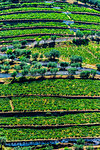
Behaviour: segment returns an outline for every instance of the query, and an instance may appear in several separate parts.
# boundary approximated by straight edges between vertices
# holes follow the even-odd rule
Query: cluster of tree
[[[36,53],[32,54],[31,55],[31,50],[21,49],[7,49],[6,47],[2,47],[1,51],[4,52],[6,51],[7,56],[0,56],[0,60],[1,62],[0,67],[0,71],[3,70],[4,70],[7,74],[10,68],[11,70],[11,62],[13,62],[15,59],[16,58],[20,60],[20,64],[14,66],[15,71],[10,75],[15,79],[15,78],[19,72],[21,73],[23,77],[24,77],[29,74],[33,75],[31,76],[36,76],[38,73],[41,77],[45,77],[44,76],[47,71],[50,71],[52,75],[54,75],[55,76],[59,70],[58,69],[58,64],[52,61],[57,61],[55,60],[60,57],[60,53],[59,51],[54,49],[44,54],[46,58],[48,58],[49,62],[51,60],[47,65],[47,68],[43,67],[41,63],[37,62],[37,60],[39,57],[42,58],[44,57],[43,54]],[[65,67],[71,66],[67,69],[70,77],[73,77],[74,73],[75,75],[77,70],[78,72],[78,67],[82,67],[82,62],[83,60],[81,56],[74,55],[70,57],[70,63],[66,62],[61,62],[60,65],[60,70],[64,70],[67,68]],[[93,70],[91,72],[89,71],[83,71],[80,73],[80,77],[83,78],[88,78],[91,74],[93,79],[97,71]],[[97,70],[100,71],[100,64],[97,64]],[[12,61],[6,60],[7,58]]]
[[[94,31],[89,32],[91,31],[87,32],[89,31],[83,31],[83,32],[79,30],[77,30],[76,35],[77,38],[80,38],[78,39],[73,39],[73,43],[77,45],[83,45],[81,44],[86,45],[90,42],[89,41],[88,37],[92,40],[98,41],[97,42],[99,45],[100,37],[100,31],[96,31],[98,32]],[[86,38],[83,38],[84,37]],[[95,37],[95,38],[94,39],[94,37]]]
[[[49,52],[46,52],[45,55],[45,57],[49,59],[50,60],[55,60],[55,58],[59,58],[60,56],[60,52],[57,50],[54,49]]]
[[[93,35],[100,37],[100,31],[96,31],[98,32],[94,31],[89,32],[91,31],[87,32],[89,31],[83,31],[83,32],[79,30],[77,30],[76,35],[76,37],[79,37],[80,39],[84,37],[84,35],[86,39],[88,36],[95,36]]]

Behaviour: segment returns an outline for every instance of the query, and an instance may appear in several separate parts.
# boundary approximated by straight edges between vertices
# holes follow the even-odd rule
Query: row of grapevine
[[[14,107],[14,111],[44,111],[61,110],[68,110],[66,111],[73,110],[93,110],[98,109],[98,111],[100,106],[98,105],[99,101],[99,99],[71,99],[63,98],[47,97],[18,97],[16,98],[12,98],[13,103]]]
[[[1,37],[10,36],[8,37],[13,36],[21,35],[30,34],[36,34],[34,33],[41,34],[41,33],[48,34],[72,34],[75,32],[68,30],[70,29],[49,29],[43,28],[45,29],[34,29],[20,30],[12,30],[0,31],[0,35]]]
[[[100,17],[98,16],[84,15],[74,14],[70,14],[71,19],[75,21],[79,21],[90,22],[100,23]]]
[[[56,19],[60,20],[58,19],[63,20],[70,20],[68,16],[66,14],[62,13],[24,13],[22,14],[18,14],[4,15],[0,16],[0,20],[4,20],[13,19],[11,20],[18,19]]]
[[[14,130],[10,129],[2,128],[0,130],[0,136],[1,136],[5,135],[7,139],[8,140],[12,141],[13,140],[28,140],[32,139],[30,140],[37,139],[58,139],[70,137],[99,137],[100,129],[100,127],[98,126],[94,126],[90,127],[84,126],[86,127],[71,127],[67,128],[53,129],[38,130],[36,129],[12,129]]]
[[[46,79],[48,80],[35,81],[27,84],[27,82],[23,83],[18,83],[3,85],[0,86],[0,95],[12,95],[29,94],[41,94],[64,95],[83,95],[94,96],[94,95],[98,96],[100,95],[100,91],[99,86],[100,86],[100,82],[99,80],[95,80],[87,79],[89,80],[77,79],[72,80],[70,79],[58,79],[54,80],[52,79],[50,80]]]

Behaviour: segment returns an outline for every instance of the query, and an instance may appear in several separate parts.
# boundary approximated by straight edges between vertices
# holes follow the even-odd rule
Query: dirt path
[[[88,54],[89,52],[94,58],[98,59],[92,52],[88,50]]]
[[[12,101],[13,100],[10,100],[10,105],[13,113],[14,107]]]

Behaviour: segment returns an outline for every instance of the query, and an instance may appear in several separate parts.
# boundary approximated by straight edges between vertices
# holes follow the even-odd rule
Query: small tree
[[[47,69],[45,68],[40,68],[42,69],[38,69],[38,73],[42,76],[40,77],[43,77],[47,71]]]
[[[1,50],[1,52],[3,52],[7,51],[7,47],[2,47]]]
[[[80,73],[80,77],[83,78],[89,78],[90,74],[90,71],[83,71]]]
[[[23,68],[26,64],[26,63],[22,61],[20,64],[21,69],[23,69]]]
[[[96,66],[98,71],[100,71],[100,64],[97,64]]]
[[[51,40],[55,41],[56,39],[56,35],[52,35],[51,38]]]
[[[26,55],[25,53],[26,58],[30,58],[31,52],[31,50],[26,50]]]
[[[23,69],[25,69],[29,70],[31,66],[27,64],[23,66]]]
[[[96,74],[96,70],[91,70],[91,73],[93,80]]]
[[[60,65],[65,71],[66,66],[67,68],[69,64],[68,62],[62,62],[61,61]]]
[[[6,72],[4,73],[8,73],[10,68],[11,68],[9,64],[8,66],[3,66],[2,69]]]
[[[41,61],[43,58],[43,54],[41,54],[40,57]]]
[[[50,71],[54,76],[55,77],[58,71],[58,68],[52,68],[54,69],[50,69]]]
[[[2,63],[8,58],[6,56],[0,56],[0,60]]]
[[[29,59],[23,56],[21,58],[20,56],[20,61],[21,61],[29,63],[31,61]]]
[[[6,53],[8,54],[6,55],[12,55],[13,52],[12,49],[8,49]]]
[[[15,65],[14,68],[18,74],[19,70],[21,70],[21,69],[20,65]]]
[[[51,52],[45,53],[45,57],[47,57],[47,58],[55,60],[55,58],[59,58],[60,56],[60,52],[58,50],[52,49],[54,50],[49,51]]]
[[[53,150],[53,146],[47,145],[45,148],[45,150]]]
[[[60,52],[57,50],[54,49],[50,51],[50,57],[51,59],[55,59],[56,57],[59,58],[60,56]]]
[[[38,61],[32,61],[32,65],[35,65],[37,62]]]
[[[11,78],[12,76],[14,80],[17,75],[17,72],[15,71],[11,74]]]
[[[74,148],[75,146],[75,150],[83,150],[83,147],[85,146],[81,145],[75,144]]]
[[[73,77],[74,73],[75,75],[77,70],[76,68],[69,68],[68,71],[69,76],[72,77]]]
[[[53,62],[49,62],[47,65],[48,68],[56,68],[57,67],[57,63]]]
[[[82,57],[80,56],[74,55],[70,57],[71,63],[77,63],[78,62],[82,63]]]
[[[25,70],[21,70],[23,71],[21,72],[23,77],[24,77],[29,74],[27,73],[29,72],[28,69],[23,69]]]
[[[9,61],[6,61],[2,64],[6,65],[9,65]]]
[[[6,141],[6,138],[4,137],[0,137],[0,141],[1,149],[2,150],[2,146],[5,145]]]
[[[16,49],[14,52],[15,55],[17,56],[21,56],[21,51],[23,50],[19,49]]]
[[[96,32],[96,34],[99,38],[100,36],[100,31]]]
[[[38,69],[33,69],[33,67],[30,71],[30,73],[32,76],[36,76],[36,75],[38,71]]]
[[[24,48],[27,43],[27,42],[28,41],[24,40],[22,41],[21,42],[22,48]]]
[[[75,68],[79,67],[82,67],[81,63],[73,63],[72,62],[71,67],[77,67]]]
[[[9,54],[9,59],[11,59],[12,63],[16,57],[14,53],[13,52],[10,56]]]
[[[83,38],[84,35],[83,32],[82,32],[79,30],[77,30],[76,35],[76,37]]]
[[[77,144],[80,145],[84,145],[85,144],[85,140],[81,138],[79,139],[77,139]]]
[[[76,143],[74,147],[75,147],[75,150],[83,150],[83,147],[85,143],[84,139],[80,138],[82,139],[78,139],[77,141],[77,145]]]
[[[40,69],[42,66],[42,64],[40,63],[36,63],[34,66],[34,68]]]
[[[39,53],[34,53],[33,55],[32,53],[32,58],[35,60],[37,60],[38,56],[39,58]]]

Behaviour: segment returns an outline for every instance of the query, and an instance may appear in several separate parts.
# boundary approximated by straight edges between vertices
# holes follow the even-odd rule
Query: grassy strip
[[[99,103],[99,99],[71,99],[60,98],[52,97],[34,97],[30,96],[32,97],[22,97],[12,98],[14,109],[14,111],[24,111],[22,110],[27,111],[44,111],[61,110],[68,110],[66,111],[71,110],[92,110],[99,109],[100,107],[98,103]]]
[[[23,7],[19,8],[14,8],[6,10],[4,10],[0,11],[1,14],[6,13],[20,12],[25,11],[33,11],[31,10],[36,11],[43,11],[41,10],[46,11],[44,10],[51,11],[61,11],[61,9],[57,10],[59,9],[51,8],[42,8],[36,7],[38,8],[34,7]]]
[[[85,12],[94,13],[98,13],[99,15],[100,12],[93,9],[91,9],[83,7],[79,7],[75,5],[71,4],[73,5],[68,6],[66,5],[63,9],[64,11],[68,11],[73,12],[71,11],[76,12]]]
[[[28,19],[56,19],[60,20],[58,19],[65,20],[70,20],[68,16],[66,14],[62,13],[58,14],[60,13],[22,13],[24,14],[19,14],[5,15],[0,16],[0,20],[5,20],[10,19],[14,20],[12,19],[25,19],[23,18]]]
[[[100,130],[100,126],[94,126],[90,127],[84,126],[86,127],[73,127],[57,129],[47,129],[43,130],[31,129],[19,129],[21,128],[17,129],[0,129],[0,136],[4,136],[5,135],[8,141],[9,140],[28,140],[32,139],[30,140],[37,139],[57,139],[71,137],[99,137]]]
[[[72,34],[75,32],[68,30],[70,29],[28,29],[26,30],[12,30],[0,31],[0,36],[4,37],[7,36],[15,36],[19,35],[32,34],[39,33],[37,34],[43,33],[56,34]]]
[[[61,22],[38,22],[36,23],[32,22],[28,23],[30,22],[26,23],[22,23],[14,24],[14,23],[3,25],[3,23],[1,23],[3,29],[4,28],[8,28],[21,27],[27,27],[40,26],[52,26],[63,27],[67,27],[67,25]]]
[[[80,125],[78,124],[93,123],[98,123],[100,119],[100,114],[98,113],[85,113],[87,114],[83,113],[85,114],[70,114],[62,116],[56,116],[58,117],[52,116],[44,117],[44,116],[28,117],[0,117],[0,125],[55,125],[59,124],[57,125],[71,124],[75,124]]]
[[[100,91],[99,86],[100,88],[100,82],[99,80],[83,79],[73,79],[75,80],[69,79],[59,79],[53,80],[55,79],[48,80],[49,79],[45,80],[41,80],[35,81],[28,83],[26,82],[22,83],[18,83],[3,85],[0,86],[0,95],[12,95],[29,94],[42,94],[65,95],[83,95],[94,96],[94,95],[98,96],[100,95]]]
[[[95,25],[91,24],[93,25],[80,24],[73,24],[69,25],[73,28],[74,27],[79,28],[92,29],[100,30],[100,26],[99,25]]]
[[[72,5],[68,6],[67,4],[65,4],[65,8],[63,5],[63,9],[49,8],[42,8],[36,7],[38,8],[34,7],[25,7],[17,8],[13,8],[6,10],[4,10],[0,11],[1,14],[6,13],[13,13],[25,11],[60,11],[58,12],[63,11],[67,12],[65,11],[73,12],[71,11],[76,12],[82,12],[95,13],[99,14],[100,12],[92,9],[90,9],[83,7],[78,7],[74,5],[70,6]],[[62,7],[62,5],[59,6]]]
[[[75,20],[73,21],[78,21],[91,22],[100,23],[100,17],[98,16],[84,15],[74,14],[70,14],[71,19]]]
[[[1,10],[10,9],[12,9],[12,7],[16,8],[27,7],[37,7],[35,6],[39,7],[43,6],[41,7],[51,7],[52,4],[46,3],[42,1],[43,2],[39,1],[41,2],[37,1],[39,2],[29,3],[30,2],[26,3],[28,2],[24,3],[20,4],[21,3],[16,3],[14,4],[10,2],[6,3],[8,2],[2,3],[2,5],[0,7]]]

